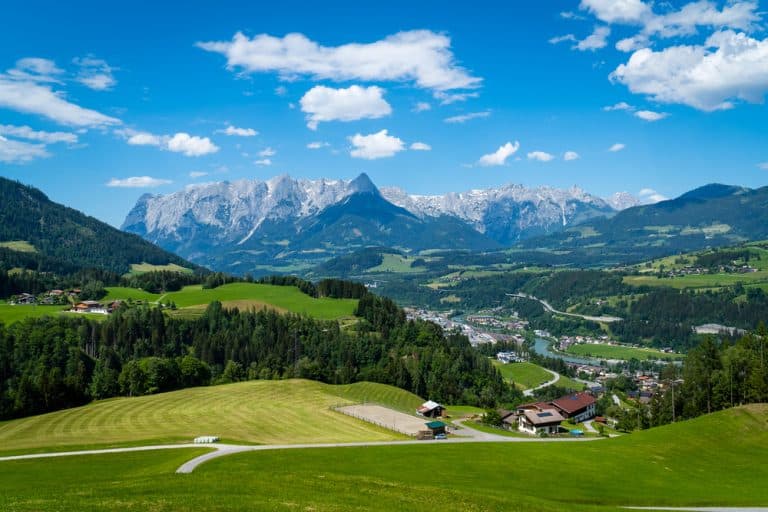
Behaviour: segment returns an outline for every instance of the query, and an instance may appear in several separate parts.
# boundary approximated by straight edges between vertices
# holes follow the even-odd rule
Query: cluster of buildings
[[[46,292],[37,296],[26,292],[18,294],[17,296],[12,297],[10,303],[13,305],[34,305],[38,304],[47,305],[52,305],[66,303],[72,298],[76,297],[81,293],[80,289],[63,290],[55,289]]]
[[[528,321],[516,319],[514,320],[501,320],[494,316],[488,315],[469,315],[465,317],[465,321],[471,324],[494,329],[507,330],[523,330],[527,328],[529,323]]]
[[[717,273],[721,273],[740,274],[757,272],[759,270],[747,264],[738,265],[734,264],[729,265],[721,265],[712,268],[708,268],[697,266],[687,266],[677,269],[672,269],[667,272],[667,277],[678,277],[688,275],[699,275]]]
[[[118,300],[107,303],[103,303],[98,301],[87,300],[78,302],[71,307],[70,312],[79,313],[101,314],[108,315],[121,306],[122,301]]]
[[[618,344],[614,341],[610,340],[608,336],[604,335],[599,337],[579,336],[560,336],[558,343],[558,350],[565,351],[571,346],[579,344]]]
[[[413,309],[405,308],[407,319],[412,320],[419,319],[437,324],[446,331],[456,330],[467,336],[471,344],[475,346],[482,344],[495,344],[497,341],[497,335],[479,330],[468,324],[451,320],[448,313],[439,313],[421,309]]]
[[[509,363],[524,362],[528,360],[521,354],[514,352],[498,352],[496,355],[496,359],[501,362],[506,364]]]
[[[505,428],[522,432],[533,435],[551,435],[559,433],[562,421],[569,420],[574,423],[579,423],[595,418],[596,414],[596,399],[590,393],[581,392],[567,395],[550,402],[538,402],[520,405],[513,411],[499,410]]]

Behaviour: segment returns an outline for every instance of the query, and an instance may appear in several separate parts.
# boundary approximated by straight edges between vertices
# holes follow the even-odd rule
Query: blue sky
[[[170,193],[194,182],[266,178],[281,174],[310,178],[351,178],[364,171],[380,186],[397,186],[422,195],[516,183],[562,187],[576,185],[601,196],[624,190],[651,200],[674,196],[711,181],[755,187],[768,183],[768,132],[764,100],[768,87],[768,4],[752,1],[644,2],[640,0],[576,0],[539,2],[473,3],[471,8],[446,8],[445,2],[389,2],[371,7],[334,4],[312,8],[301,2],[244,6],[245,2],[133,2],[116,7],[102,3],[29,2],[5,6],[0,25],[0,175],[33,184],[55,199],[118,226],[141,193]]]

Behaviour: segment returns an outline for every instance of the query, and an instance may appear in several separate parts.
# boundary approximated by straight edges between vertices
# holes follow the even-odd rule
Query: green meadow
[[[336,412],[333,407],[365,402],[374,402],[412,413],[423,402],[419,397],[395,387],[371,383],[336,386],[311,381],[297,379],[278,381],[253,381],[217,386],[192,388],[149,396],[103,400],[81,407],[0,423],[0,454],[53,450],[60,451],[77,447],[99,447],[187,442],[201,435],[216,435],[230,442],[257,444],[325,443],[347,441],[370,441],[400,439],[400,435]]]
[[[505,364],[494,360],[494,364],[504,378],[515,383],[520,389],[529,389],[540,385],[552,379],[552,375],[543,368],[533,363],[526,362],[510,363]]]
[[[27,241],[7,241],[5,242],[0,242],[0,248],[8,249],[19,252],[30,253],[34,253],[38,250],[31,244]]]
[[[433,509],[452,511],[518,510],[523,511],[607,511],[629,506],[730,506],[749,507],[764,506],[768,501],[768,465],[762,463],[768,456],[768,405],[742,407],[618,438],[569,443],[516,443],[456,444],[437,441],[422,445],[276,450],[232,455],[207,462],[188,475],[174,474],[175,468],[202,450],[173,450],[7,462],[0,462],[0,509],[10,511],[151,510],[155,511],[202,510],[380,511]]]
[[[67,306],[33,305],[18,305],[0,304],[0,322],[4,323],[7,325],[28,318],[39,318],[45,316],[59,315],[69,307]]]
[[[365,272],[372,273],[382,273],[386,272],[399,273],[417,273],[425,271],[425,267],[412,267],[411,264],[418,258],[407,256],[403,256],[398,254],[386,253],[382,253],[382,263],[375,267],[370,268]]]
[[[646,348],[640,348],[621,345],[595,344],[578,344],[569,346],[566,352],[580,356],[587,356],[604,359],[628,360],[633,359],[644,360],[648,359],[655,360],[663,359],[661,360],[681,359],[685,357],[680,354],[671,354],[658,350]]]
[[[313,298],[303,293],[296,287],[249,283],[232,283],[212,289],[203,289],[201,285],[188,286],[179,291],[165,294],[157,299],[166,302],[173,302],[180,308],[192,308],[191,312],[202,309],[212,301],[221,301],[226,306],[228,305],[242,309],[270,307],[277,310],[309,315],[321,319],[335,319],[352,316],[357,304],[355,299]]]
[[[131,269],[128,275],[137,275],[150,272],[161,271],[166,271],[187,273],[191,273],[192,270],[173,263],[165,265],[155,265],[144,262],[140,264],[131,264]]]

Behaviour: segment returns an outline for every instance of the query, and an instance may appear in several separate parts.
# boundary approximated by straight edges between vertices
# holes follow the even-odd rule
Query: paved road
[[[541,389],[554,384],[558,382],[561,376],[560,374],[554,371],[544,368],[542,368],[546,371],[550,373],[553,377],[552,379],[536,387],[529,389],[523,391],[524,396],[533,396],[534,391]]]
[[[334,448],[375,446],[424,445],[437,445],[459,443],[486,442],[571,442],[595,440],[599,438],[522,438],[501,436],[478,431],[462,424],[461,430],[457,432],[462,437],[451,437],[445,440],[422,441],[418,440],[341,443],[309,444],[257,445],[239,445],[218,443],[208,444],[173,444],[118,448],[42,453],[20,455],[0,457],[0,462],[9,461],[75,456],[123,453],[169,449],[198,448],[209,448],[213,451],[194,458],[179,467],[176,473],[190,473],[201,464],[212,459],[237,453],[256,451],[291,449]]]
[[[506,293],[507,296],[531,299],[541,303],[547,311],[558,314],[568,316],[581,318],[590,321],[606,323],[610,323],[622,321],[623,319],[619,317],[607,316],[599,316],[599,317],[566,312],[554,309],[548,302],[531,295],[520,293]]]

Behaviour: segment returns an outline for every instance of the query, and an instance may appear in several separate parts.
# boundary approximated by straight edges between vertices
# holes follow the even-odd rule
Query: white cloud
[[[308,143],[306,147],[309,149],[313,149],[314,150],[319,149],[330,146],[330,144],[326,142],[320,141],[315,141]]]
[[[285,96],[287,93],[288,92],[286,87],[281,85],[282,86],[277,86],[274,91],[277,96]]]
[[[594,51],[603,48],[607,45],[607,39],[611,31],[609,27],[605,26],[595,26],[593,33],[577,43],[572,48],[581,51]]]
[[[139,132],[137,133],[133,133],[128,136],[127,143],[130,145],[142,145],[161,146],[163,137],[146,132]]]
[[[421,142],[415,142],[410,145],[410,149],[412,150],[423,151],[429,151],[433,148],[431,146],[425,143]]]
[[[603,107],[603,111],[619,111],[617,110],[626,111],[633,111],[634,107],[625,102],[620,102],[611,106],[607,106]]]
[[[608,150],[608,151],[613,152],[617,152],[622,150],[626,148],[625,144],[621,143],[614,143]]]
[[[470,120],[474,119],[490,117],[491,111],[480,111],[482,112],[477,112],[449,117],[443,120],[444,122],[453,124],[458,123],[463,123]]]
[[[499,147],[494,153],[484,155],[479,159],[478,164],[482,166],[497,166],[504,165],[507,159],[518,151],[520,145],[518,141],[513,142],[508,142]]]
[[[51,155],[45,150],[45,144],[33,144],[25,142],[7,139],[0,134],[0,162],[9,163],[18,163],[27,162],[39,158],[43,158]]]
[[[653,122],[661,120],[668,117],[669,113],[651,111],[649,110],[641,110],[634,113],[634,116],[649,122]]]
[[[575,36],[574,34],[566,34],[566,35],[554,37],[549,39],[548,42],[551,44],[558,44],[564,42],[577,42],[578,40]]]
[[[267,147],[259,152],[258,155],[261,157],[271,157],[277,154],[277,151],[270,147]]]
[[[562,11],[564,12],[560,12],[560,16],[564,19],[577,20],[583,20],[586,19],[582,16],[577,14],[577,13],[570,11]]]
[[[573,151],[566,151],[563,156],[564,161],[571,161],[576,160],[580,158],[580,156],[577,152]]]
[[[385,129],[373,134],[365,135],[357,134],[348,138],[353,147],[349,154],[353,157],[371,160],[393,156],[404,149],[404,142],[398,137],[388,135],[388,130]]]
[[[430,103],[424,102],[420,102],[416,103],[412,110],[412,111],[417,113],[430,110],[432,108],[431,107]]]
[[[580,9],[586,10],[594,15],[603,22],[610,23],[639,24],[650,17],[652,13],[650,6],[646,4],[641,0],[582,0],[579,6]]]
[[[155,146],[165,150],[184,154],[186,156],[195,157],[217,152],[220,149],[207,137],[192,136],[184,132],[179,132],[173,135],[157,135],[146,132],[137,132],[133,130],[120,130],[115,132],[125,137],[129,145],[142,145]]]
[[[253,162],[255,165],[262,166],[268,166],[272,165],[272,163],[271,159],[267,158],[263,158],[263,159],[256,160]]]
[[[768,160],[767,162],[763,162],[758,164],[758,167],[763,170],[768,170]]]
[[[527,153],[527,158],[530,160],[534,160],[544,162],[548,162],[554,159],[554,155],[548,153],[543,151],[535,151]]]
[[[30,57],[21,59],[17,61],[15,67],[7,71],[7,77],[14,80],[54,83],[62,83],[61,75],[65,72],[56,66],[55,62],[47,59]]]
[[[480,93],[474,92],[448,93],[442,91],[438,91],[434,93],[434,97],[439,100],[441,105],[446,105],[458,102],[462,102],[468,99],[478,97]]]
[[[67,101],[62,93],[53,91],[50,86],[37,83],[32,81],[11,79],[8,75],[0,75],[0,106],[21,112],[34,114],[43,116],[60,124],[84,127],[91,127],[122,124],[120,120],[80,106]]]
[[[98,91],[108,90],[115,86],[117,82],[113,75],[114,68],[108,65],[106,61],[90,57],[76,58],[72,61],[81,68],[75,80],[88,87]]]
[[[335,89],[323,86],[316,86],[309,90],[300,100],[301,110],[307,114],[307,125],[310,129],[315,130],[319,122],[334,121],[352,121],[362,119],[375,119],[389,115],[392,111],[390,106],[383,98],[384,90],[376,86],[364,87],[353,85],[348,88]]]
[[[709,37],[704,45],[670,47],[660,51],[642,49],[633,53],[626,64],[620,64],[610,76],[612,81],[624,84],[634,93],[644,94],[660,102],[685,104],[704,111],[711,111],[732,108],[734,99],[760,104],[768,90],[768,39],[757,40],[743,34],[728,30],[715,33]]]
[[[252,128],[247,128],[235,127],[229,124],[226,129],[220,129],[215,132],[230,136],[252,137],[259,134],[259,132]]]
[[[192,171],[189,173],[189,177],[194,179],[206,176],[210,173],[203,171]]]
[[[639,27],[640,31],[634,35],[621,40],[615,45],[618,50],[626,52],[637,50],[651,46],[651,37],[667,38],[697,34],[698,27],[707,27],[715,29],[725,28],[749,31],[757,27],[762,15],[758,10],[759,6],[757,1],[749,0],[743,1],[731,0],[720,9],[711,0],[698,0],[687,3],[677,10],[662,2],[655,4],[669,7],[667,12],[660,14],[653,11],[654,3],[640,0],[582,0],[579,7],[591,13],[601,21],[611,24],[620,24]]]
[[[148,176],[139,176],[137,177],[131,177],[122,179],[112,178],[106,185],[109,187],[132,188],[151,188],[169,184],[173,182],[171,180],[155,178]]]
[[[78,142],[78,137],[75,133],[59,132],[54,132],[36,131],[28,126],[0,125],[0,135],[7,135],[28,140],[38,141],[45,144],[60,143],[62,142],[70,144],[74,144]]]
[[[640,201],[645,204],[650,204],[660,202],[668,199],[667,197],[659,193],[655,190],[650,188],[642,188],[638,194]]]
[[[308,76],[316,80],[327,79],[338,81],[358,80],[369,81],[412,81],[419,87],[436,91],[477,88],[482,80],[470,75],[466,70],[458,65],[451,50],[451,41],[448,36],[427,30],[415,30],[396,33],[374,43],[352,43],[334,47],[323,46],[299,33],[291,33],[281,38],[263,34],[249,38],[240,32],[236,33],[231,41],[201,42],[196,45],[207,51],[219,53],[226,56],[228,69],[240,69],[247,73],[274,72],[287,79],[299,76]]]
[[[217,152],[220,149],[207,137],[191,136],[185,132],[180,132],[171,137],[167,142],[167,150],[174,152],[179,152],[187,156],[200,156]]]

